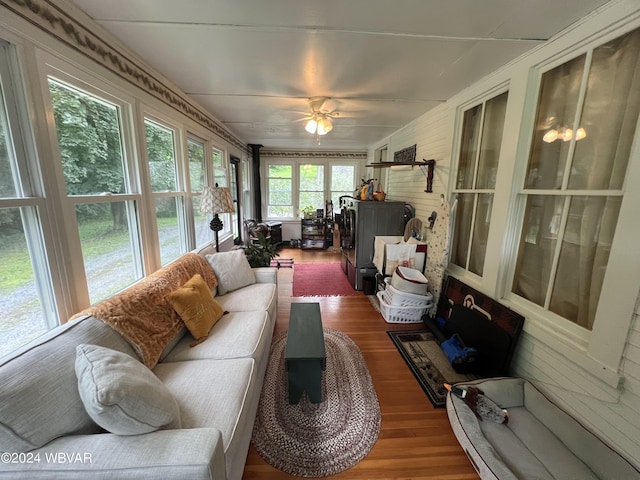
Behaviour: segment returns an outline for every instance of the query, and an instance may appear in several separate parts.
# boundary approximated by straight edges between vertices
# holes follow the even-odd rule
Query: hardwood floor
[[[378,441],[365,459],[352,468],[331,477],[337,479],[448,479],[462,480],[479,478],[457,441],[451,429],[445,409],[434,409],[386,333],[387,330],[421,328],[421,324],[388,324],[371,305],[366,295],[361,293],[355,296],[333,297],[313,297],[320,305],[324,326],[342,331],[351,337],[361,350],[369,368],[379,401],[382,414],[381,432]],[[275,332],[286,331],[291,303],[309,301],[309,297],[291,297],[292,269],[282,267],[279,271],[279,302]],[[266,480],[299,478],[284,473],[267,464],[251,445],[243,476],[244,480]],[[293,258],[295,263],[326,262],[340,262],[340,253],[285,248],[279,251],[281,258]]]

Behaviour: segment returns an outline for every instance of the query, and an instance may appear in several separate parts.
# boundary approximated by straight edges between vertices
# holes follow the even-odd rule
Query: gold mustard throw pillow
[[[197,340],[191,344],[192,347],[206,340],[211,329],[216,322],[221,318],[224,313],[222,306],[213,298],[211,291],[200,274],[196,274],[181,287],[167,295],[167,299],[183,320],[192,336]]]

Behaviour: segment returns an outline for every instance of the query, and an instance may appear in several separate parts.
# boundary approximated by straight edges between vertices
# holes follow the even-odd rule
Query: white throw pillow
[[[255,275],[249,263],[243,250],[238,249],[230,251],[206,255],[205,257],[213,269],[218,280],[217,293],[222,296],[227,293],[252,284],[256,283]]]
[[[178,404],[168,388],[141,362],[126,354],[100,346],[83,344],[77,346],[75,366],[80,396],[88,414],[99,426],[112,433],[120,435],[134,435],[148,433],[164,427],[180,428],[180,417]]]

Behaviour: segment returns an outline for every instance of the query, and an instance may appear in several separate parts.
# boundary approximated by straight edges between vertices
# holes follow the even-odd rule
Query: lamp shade
[[[200,207],[200,211],[203,213],[217,214],[224,213],[234,213],[234,208],[233,201],[228,187],[215,187],[205,187],[202,193]]]

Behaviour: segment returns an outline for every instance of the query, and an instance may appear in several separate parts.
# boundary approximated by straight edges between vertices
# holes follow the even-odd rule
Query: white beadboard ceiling
[[[322,150],[364,150],[489,73],[545,41],[607,2],[605,0],[382,0],[73,0],[75,4],[200,104],[244,142],[260,144],[269,149]],[[329,96],[324,108],[340,112],[332,132],[321,138],[320,146],[299,121],[309,110],[308,97]]]

